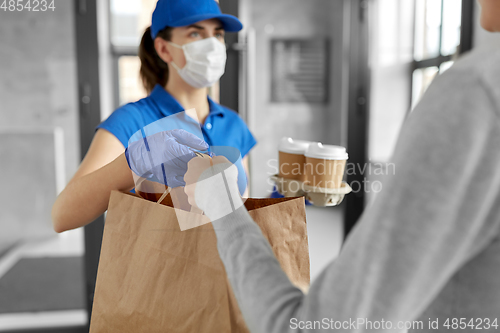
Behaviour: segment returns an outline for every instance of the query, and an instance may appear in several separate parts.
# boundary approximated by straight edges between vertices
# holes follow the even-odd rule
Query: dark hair
[[[159,84],[164,87],[168,81],[169,74],[168,70],[168,66],[158,55],[155,49],[153,40],[151,36],[151,30],[149,26],[144,33],[139,48],[139,56],[141,63],[140,72],[140,76],[144,87],[149,94],[153,89],[156,84]],[[160,37],[165,40],[169,41],[171,38],[172,27],[166,27],[157,34],[157,37]]]

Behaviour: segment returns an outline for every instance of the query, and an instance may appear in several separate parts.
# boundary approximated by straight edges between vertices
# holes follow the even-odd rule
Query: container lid
[[[289,137],[283,137],[280,142],[278,149],[282,152],[294,154],[304,154],[306,151],[308,147],[312,142],[311,141],[299,140],[295,140]]]
[[[333,145],[324,145],[318,142],[310,144],[305,154],[306,157],[331,160],[348,160],[348,155],[345,147]]]

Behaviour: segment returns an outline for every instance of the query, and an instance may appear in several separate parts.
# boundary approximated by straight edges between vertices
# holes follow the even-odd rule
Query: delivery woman
[[[59,232],[80,227],[89,223],[106,211],[111,190],[129,191],[135,186],[124,151],[131,136],[145,126],[158,120],[185,110],[195,108],[204,139],[209,146],[230,146],[239,150],[247,171],[247,154],[256,142],[243,120],[233,111],[216,103],[207,96],[207,89],[221,78],[224,71],[226,55],[224,40],[225,32],[235,32],[241,30],[242,24],[235,16],[222,14],[217,3],[213,0],[159,0],[153,14],[151,27],[146,30],[142,39],[139,51],[141,66],[140,74],[145,87],[149,94],[146,98],[120,107],[106,120],[98,126],[92,143],[78,170],[53,204],[52,213],[54,229]],[[174,147],[165,147],[165,149],[177,149]],[[190,145],[188,140],[182,143]]]

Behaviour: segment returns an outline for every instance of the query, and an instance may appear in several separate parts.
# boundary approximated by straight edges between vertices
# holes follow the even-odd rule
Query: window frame
[[[435,57],[419,60],[415,60],[415,56],[413,54],[413,61],[411,65],[410,73],[409,77],[410,81],[410,98],[408,112],[411,112],[411,107],[413,104],[413,90],[414,86],[413,77],[415,70],[420,69],[424,69],[437,66],[438,70],[443,63],[454,60],[456,54],[460,55],[472,49],[474,14],[474,0],[462,0],[461,5],[461,18],[460,39],[460,43],[458,46],[458,52],[451,55],[443,55],[441,50],[442,44],[443,21],[444,11],[444,0],[441,0],[441,12],[439,34],[439,55]],[[415,40],[416,24],[416,1],[420,0],[415,0],[414,13],[414,32],[413,37]]]

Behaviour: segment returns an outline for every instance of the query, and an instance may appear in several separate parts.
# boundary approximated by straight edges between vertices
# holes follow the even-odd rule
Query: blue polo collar
[[[209,105],[210,115],[217,115],[221,117],[225,116],[224,115],[225,110],[224,109],[222,106],[211,99],[210,96],[207,96]]]
[[[150,97],[153,101],[158,107],[163,116],[168,116],[180,112],[184,111],[184,109],[180,103],[168,92],[160,85],[156,84],[150,95]],[[207,97],[209,105],[209,109],[210,115],[224,116],[224,110],[222,106],[215,102],[208,96]]]

